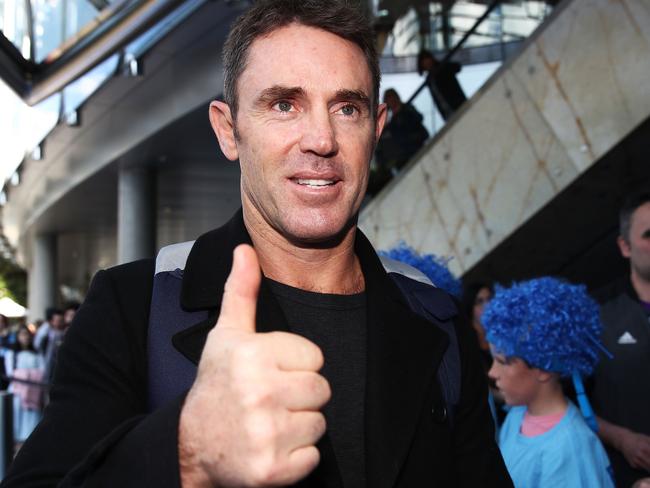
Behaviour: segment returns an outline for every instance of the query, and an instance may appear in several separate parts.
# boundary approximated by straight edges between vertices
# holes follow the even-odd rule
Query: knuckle
[[[308,389],[310,394],[314,397],[326,401],[330,398],[331,392],[330,386],[327,380],[323,376],[318,374],[313,374],[315,375],[311,376],[308,382]]]
[[[324,363],[324,356],[322,350],[316,345],[312,343],[310,344],[314,347],[312,347],[312,351],[311,353],[313,357],[313,361],[316,367],[314,369],[319,370],[323,367]]]
[[[256,456],[251,460],[250,467],[250,473],[253,486],[268,486],[274,484],[280,473],[278,469],[278,463],[275,456],[270,452],[265,452]]]
[[[330,398],[332,393],[330,384],[329,383],[324,377],[319,375],[322,380],[323,390],[323,394],[325,401],[329,401]]]
[[[314,420],[312,424],[313,433],[316,438],[320,438],[325,432],[327,427],[325,418],[322,413],[318,412],[315,416]]]
[[[273,396],[268,386],[254,381],[248,381],[240,383],[240,402],[243,408],[247,410],[256,410],[271,406],[273,401]]]
[[[254,452],[263,459],[268,452],[273,450],[275,445],[278,434],[277,427],[271,415],[264,415],[258,414],[250,417],[245,427],[246,435]]]

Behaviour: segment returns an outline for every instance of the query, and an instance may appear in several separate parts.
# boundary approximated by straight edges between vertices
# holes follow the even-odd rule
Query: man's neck
[[[289,241],[273,229],[267,229],[261,233],[258,226],[247,224],[245,215],[245,224],[255,248],[264,276],[284,284],[300,289],[322,293],[341,294],[352,294],[361,292],[366,288],[359,261],[354,251],[356,226],[352,226],[344,237],[330,247],[317,247],[299,246]]]
[[[632,285],[638,296],[641,301],[648,303],[650,303],[650,282],[647,281],[642,277],[632,268],[631,275],[631,279]]]

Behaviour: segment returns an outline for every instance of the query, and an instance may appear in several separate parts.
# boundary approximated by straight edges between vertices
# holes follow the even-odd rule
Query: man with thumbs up
[[[98,273],[62,348],[51,403],[44,420],[17,459],[5,486],[28,486],[30,482],[60,483],[64,486],[124,486],[243,487],[284,486],[333,487],[512,486],[495,443],[487,401],[487,389],[472,331],[454,327],[455,303],[410,270],[410,277],[386,268],[355,224],[368,181],[369,161],[386,119],[386,107],[378,104],[379,70],[372,31],[363,15],[335,0],[264,0],[257,3],[236,22],[224,47],[224,99],[210,104],[209,117],[223,154],[240,164],[242,208],[226,225],[189,242],[163,249],[156,260],[133,263]],[[45,456],[45,448],[60,439],[59,447]]]

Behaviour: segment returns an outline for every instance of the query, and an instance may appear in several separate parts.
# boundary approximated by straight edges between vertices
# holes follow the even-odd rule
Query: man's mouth
[[[337,180],[327,179],[308,179],[298,178],[293,180],[300,185],[305,186],[313,187],[314,188],[330,186],[335,184]]]

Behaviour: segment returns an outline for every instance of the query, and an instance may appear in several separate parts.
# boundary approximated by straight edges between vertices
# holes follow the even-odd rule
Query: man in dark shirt
[[[630,276],[606,290],[601,291],[598,297],[602,304],[601,315],[604,325],[603,344],[614,356],[612,360],[604,359],[599,363],[594,376],[593,403],[599,418],[599,434],[607,448],[618,486],[629,487],[637,480],[650,475],[650,192],[646,191],[632,196],[624,204],[620,213],[620,233],[618,244],[622,255],[630,261]]]

